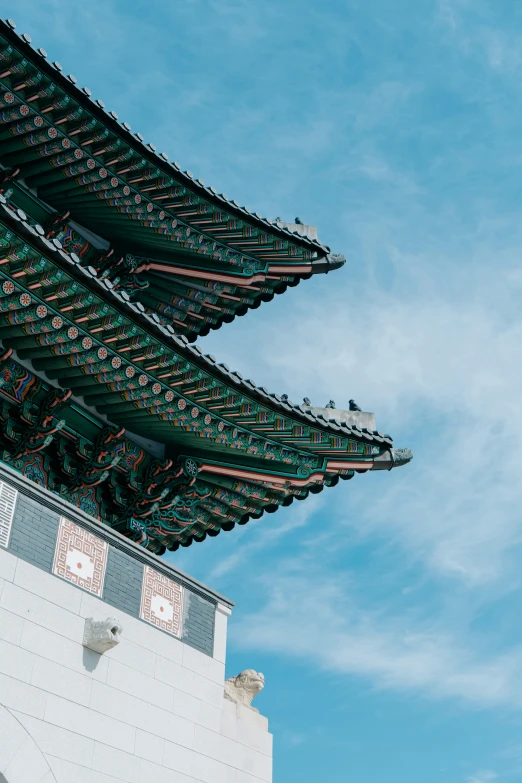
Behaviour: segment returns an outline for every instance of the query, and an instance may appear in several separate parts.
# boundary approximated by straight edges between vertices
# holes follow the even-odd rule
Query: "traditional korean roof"
[[[0,338],[5,350],[0,371],[0,397],[7,397],[2,406],[3,460],[52,489],[73,498],[85,509],[126,533],[140,535],[155,552],[198,541],[284,505],[362,471],[393,467],[398,461],[390,436],[329,420],[281,399],[219,364],[158,320],[91,268],[81,266],[79,258],[64,251],[58,239],[46,239],[44,229],[0,196]],[[136,444],[136,437],[151,438],[165,445],[164,456],[155,459]],[[132,466],[122,475],[121,461]]]
[[[123,184],[110,184],[112,165],[128,165],[139,153],[145,164],[114,173],[114,178],[145,171],[154,158],[127,129],[105,113],[68,81],[7,24],[0,23],[0,63],[0,189],[0,398],[1,460],[157,553],[198,542],[337,483],[369,470],[390,469],[411,459],[410,452],[393,449],[390,436],[331,418],[268,392],[190,344],[194,337],[241,313],[247,295],[249,307],[307,276],[338,264],[317,241],[290,233],[280,225],[270,224],[271,235],[287,245],[267,259],[263,242],[247,247],[245,232],[233,253],[258,265],[248,271],[244,263],[230,264],[231,254],[218,258],[179,244],[177,235],[156,230],[156,205],[145,196],[131,206],[114,193]],[[258,233],[267,222],[231,204],[220,244],[234,246],[231,219]],[[155,290],[176,292],[176,316],[149,298]],[[202,199],[205,187],[174,168],[171,177]],[[171,167],[163,160],[158,174],[131,184],[146,191]],[[180,226],[201,231],[195,216],[176,212]],[[176,273],[151,268],[159,261],[176,265]],[[224,301],[242,301],[242,306],[224,314]],[[220,199],[209,190],[208,202],[214,211]],[[134,207],[153,203],[147,218]],[[215,297],[212,324],[207,314],[210,296]],[[198,304],[199,310],[182,309],[181,300]],[[292,273],[281,273],[283,249],[287,263]],[[114,164],[106,158],[116,151],[121,155]],[[103,136],[92,141],[93,128]],[[35,72],[34,57],[43,58]]]
[[[60,63],[48,63],[44,50],[32,48],[29,36],[16,34],[13,21],[0,22],[0,109],[4,130],[0,135],[0,155],[17,183],[19,204],[37,193],[42,222],[46,211],[65,244],[128,291],[151,312],[156,312],[163,323],[172,325],[191,340],[221,326],[312,275],[335,270],[344,264],[344,257],[330,254],[329,248],[297,230],[291,231],[279,221],[268,220],[227,198],[159,154],[113,112],[107,112],[102,101],[91,99],[89,89],[77,87],[74,76],[64,76]],[[84,232],[78,224],[111,243],[110,251]]]

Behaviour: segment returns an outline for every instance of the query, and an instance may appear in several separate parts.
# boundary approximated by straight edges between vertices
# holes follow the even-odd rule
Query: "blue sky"
[[[300,0],[89,0],[17,0],[0,6],[40,46],[159,149],[228,196],[265,215],[317,224],[321,240],[348,258],[343,270],[305,283],[200,342],[203,347],[260,384],[298,401],[305,395],[319,405],[333,397],[340,406],[353,396],[365,410],[376,411],[378,427],[415,452],[413,464],[389,474],[366,475],[173,557],[173,562],[237,601],[230,629],[229,675],[249,666],[265,672],[266,688],[257,701],[275,733],[275,781],[307,783],[513,783],[522,779],[521,484],[522,283],[521,252],[522,94],[522,4],[476,0]]]

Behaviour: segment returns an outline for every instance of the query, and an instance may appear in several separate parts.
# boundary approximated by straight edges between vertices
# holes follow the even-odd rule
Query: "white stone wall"
[[[217,607],[214,658],[208,656],[138,620],[116,610],[112,606],[0,549],[0,773],[8,783],[177,783],[261,783],[272,779],[272,740],[265,717],[223,699],[227,613],[226,607]],[[112,615],[121,621],[124,631],[121,643],[102,655],[82,647],[85,616],[101,620]]]

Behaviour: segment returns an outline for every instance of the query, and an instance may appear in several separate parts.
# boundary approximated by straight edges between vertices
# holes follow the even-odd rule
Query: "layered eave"
[[[158,554],[211,537],[363,472],[393,468],[410,460],[410,452],[392,449],[391,437],[294,404],[232,371],[190,343],[313,275],[337,269],[345,262],[314,238],[312,229],[294,224],[295,231],[237,205],[167,159],[82,89],[25,36],[16,34],[12,21],[0,23],[0,460]]]
[[[44,229],[0,196],[0,339],[4,348],[0,377],[3,460],[78,503],[86,510],[158,552],[199,541],[278,508],[360,472],[395,464],[390,436],[329,420],[279,398],[205,355],[146,310],[63,249],[58,239],[46,239]],[[152,454],[146,439],[165,444],[165,454]]]
[[[69,250],[75,250],[85,264],[90,264],[158,316],[163,324],[172,326],[191,341],[282,292],[314,274],[335,270],[345,262],[343,257],[330,254],[329,248],[312,238],[286,228],[280,222],[267,220],[223,196],[159,154],[113,112],[106,112],[102,101],[91,100],[89,90],[77,87],[74,77],[63,75],[60,64],[47,62],[44,50],[32,48],[29,36],[16,34],[13,22],[0,22],[0,86],[0,154],[4,171],[4,192],[24,207],[24,199],[35,199],[38,218]]]

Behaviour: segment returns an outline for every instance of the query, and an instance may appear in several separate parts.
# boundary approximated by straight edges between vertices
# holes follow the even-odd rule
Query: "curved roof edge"
[[[31,224],[23,210],[12,208],[0,193],[0,216],[17,224],[30,240],[41,245],[47,253],[67,264],[69,271],[81,278],[84,283],[96,286],[99,294],[113,300],[115,305],[126,311],[129,318],[141,323],[142,327],[174,349],[231,386],[270,407],[275,411],[287,416],[292,416],[306,424],[315,426],[331,433],[351,435],[364,441],[391,446],[393,441],[389,435],[330,419],[321,414],[317,415],[300,405],[291,402],[243,377],[239,372],[229,370],[227,364],[219,363],[211,354],[204,354],[199,346],[190,344],[187,338],[177,335],[172,327],[164,327],[153,314],[148,314],[140,303],[132,302],[126,292],[115,290],[109,279],[100,279],[93,267],[81,267],[80,260],[74,253],[70,254],[62,248],[58,239],[46,240],[44,228],[38,224]]]
[[[0,32],[15,43],[25,55],[37,59],[39,67],[54,79],[81,104],[86,105],[91,113],[102,120],[113,132],[119,134],[129,146],[133,147],[144,157],[148,158],[152,165],[162,168],[165,174],[176,177],[197,194],[220,208],[224,207],[239,218],[248,221],[259,228],[268,229],[282,238],[289,239],[295,244],[325,256],[330,253],[330,248],[317,240],[304,236],[297,231],[292,231],[286,228],[278,221],[265,218],[232,200],[223,194],[219,194],[213,187],[208,187],[201,179],[194,177],[190,171],[183,171],[177,162],[169,162],[167,153],[157,153],[154,144],[145,142],[140,132],[132,133],[130,124],[119,120],[117,113],[106,110],[104,102],[98,99],[92,99],[89,88],[81,88],[77,86],[75,77],[71,74],[65,75],[60,63],[56,61],[50,63],[47,59],[47,52],[42,48],[34,48],[30,35],[16,33],[16,23],[11,19],[0,19]]]

